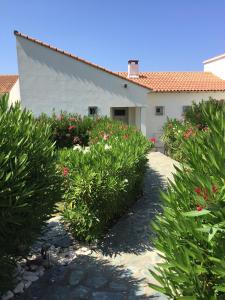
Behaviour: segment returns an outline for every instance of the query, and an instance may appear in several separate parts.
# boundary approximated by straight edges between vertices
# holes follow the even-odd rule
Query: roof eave
[[[225,92],[225,89],[221,89],[215,90],[216,89],[212,90],[152,90],[152,92],[159,93],[194,93],[203,92],[201,93],[206,92],[206,93],[213,92]]]
[[[211,63],[211,62],[219,60],[223,58],[225,58],[225,54],[222,54],[211,58],[204,61],[203,60],[203,64]]]

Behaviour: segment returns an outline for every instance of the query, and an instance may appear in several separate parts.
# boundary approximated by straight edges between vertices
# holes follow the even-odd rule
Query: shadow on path
[[[114,266],[110,265],[109,261],[102,259],[95,259],[94,257],[81,255],[72,262],[69,266],[59,266],[55,267],[49,271],[45,272],[45,275],[39,280],[33,283],[32,285],[24,294],[17,298],[19,300],[67,300],[82,299],[105,300],[103,299],[112,300],[123,300],[128,299],[132,300],[139,299],[157,299],[157,296],[146,296],[139,288],[142,281],[133,278],[130,270],[126,270],[123,266]]]
[[[127,214],[121,218],[119,220],[109,231],[103,239],[99,241],[97,248],[104,256],[110,256],[110,257],[118,255],[122,253],[132,253],[138,255],[146,251],[153,251],[153,246],[150,237],[151,233],[150,226],[150,221],[154,219],[155,215],[160,212],[160,201],[159,190],[165,189],[166,185],[166,180],[157,172],[148,166],[144,183],[144,194],[129,210]]]
[[[32,285],[24,294],[17,298],[19,300],[66,300],[79,299],[102,300],[126,300],[165,299],[167,298],[156,293],[148,287],[148,282],[154,280],[150,277],[149,270],[159,261],[152,242],[153,234],[150,227],[150,222],[154,219],[155,215],[160,213],[160,196],[159,191],[166,189],[167,183],[167,177],[171,176],[173,169],[173,161],[169,158],[159,153],[151,153],[149,156],[149,162],[144,183],[144,194],[114,226],[109,231],[103,239],[98,243],[96,251],[89,255],[80,255],[76,258],[67,266],[56,266],[50,270],[45,272],[44,276]],[[54,231],[53,235],[58,234]]]

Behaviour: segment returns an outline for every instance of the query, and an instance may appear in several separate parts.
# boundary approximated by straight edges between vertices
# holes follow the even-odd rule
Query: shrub
[[[0,194],[0,289],[8,288],[8,284],[11,283],[9,279],[11,275],[9,266],[22,256],[27,254],[30,246],[39,232],[43,224],[49,217],[53,210],[55,202],[60,199],[59,191],[61,178],[56,169],[57,158],[54,149],[54,145],[49,139],[51,130],[49,126],[44,127],[37,123],[31,113],[25,110],[21,110],[19,104],[8,108],[8,96],[5,95],[0,102],[0,168],[1,166]],[[8,270],[9,272],[3,270]]]
[[[150,286],[175,299],[224,299],[225,295],[225,189],[225,171],[224,167],[225,163],[225,105],[221,106],[219,110],[213,103],[201,103],[201,110],[202,118],[207,121],[208,131],[198,131],[194,138],[189,137],[184,145],[183,155],[185,156],[186,163],[181,165],[174,177],[174,183],[170,182],[168,192],[162,194],[163,204],[163,211],[162,215],[158,216],[153,224],[154,230],[157,236],[155,244],[164,261],[156,269],[157,274],[151,271],[152,274],[161,285],[161,287],[151,284]]]
[[[164,124],[163,129],[163,134],[161,138],[164,143],[164,145],[165,153],[172,158],[178,161],[181,161],[185,159],[183,153],[183,148],[187,138],[192,135],[193,137],[196,132],[197,128],[193,127],[189,122],[186,122],[174,119],[168,119],[166,123]]]
[[[210,99],[207,101],[202,101],[199,103],[195,103],[193,102],[191,107],[185,112],[185,120],[189,122],[193,125],[198,127],[200,130],[204,129],[207,125],[207,120],[202,112],[202,111],[205,106],[206,105],[213,106],[214,108],[214,110],[220,110],[225,104],[224,100],[219,100],[219,101],[212,98],[208,98]]]
[[[164,143],[165,153],[174,159],[178,161],[183,161],[186,159],[183,152],[187,139],[192,138],[200,131],[207,131],[208,127],[207,126],[207,121],[202,111],[206,107],[214,107],[214,111],[219,110],[224,106],[224,101],[220,101],[214,100],[210,98],[209,101],[203,101],[197,104],[193,103],[190,109],[186,112],[183,120],[169,119],[167,121],[164,125],[163,130],[162,140]]]
[[[60,117],[53,113],[51,117],[47,116],[48,115],[43,114],[38,118],[39,122],[44,123],[48,123],[51,127],[52,131],[51,138],[56,144],[56,148],[72,147],[78,144],[82,145],[87,146],[89,139],[89,132],[95,122],[95,119],[88,117],[84,116],[83,118],[77,114],[73,114],[65,112],[61,112]]]
[[[134,200],[140,192],[144,173],[146,165],[146,155],[150,149],[152,144],[139,132],[135,128],[129,127],[121,123],[106,119],[97,120],[95,126],[90,134],[90,147],[81,149],[69,149],[61,151],[61,162],[62,170],[65,176],[67,191],[65,195],[65,202],[63,214],[64,219],[69,225],[74,235],[81,239],[90,241],[99,237],[110,223],[122,213]]]

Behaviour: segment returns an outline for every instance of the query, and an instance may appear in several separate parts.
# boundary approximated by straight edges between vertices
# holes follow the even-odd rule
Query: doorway
[[[128,124],[129,117],[128,112],[128,108],[126,107],[121,107],[123,108],[117,107],[113,107],[115,108],[111,108],[111,115],[112,119],[120,121],[126,124]]]

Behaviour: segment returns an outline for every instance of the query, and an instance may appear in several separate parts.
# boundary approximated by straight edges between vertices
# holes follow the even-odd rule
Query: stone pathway
[[[159,152],[153,152],[149,154],[149,167],[146,174],[144,192],[143,196],[136,202],[126,215],[119,220],[102,240],[94,247],[87,248],[83,247],[74,252],[74,259],[67,265],[56,265],[44,274],[40,279],[36,281],[20,296],[15,298],[19,300],[63,300],[82,299],[105,300],[116,300],[153,299],[158,300],[167,299],[166,297],[155,292],[148,287],[148,281],[154,282],[150,275],[148,270],[161,260],[155,251],[151,242],[152,236],[149,223],[159,211],[159,189],[165,189],[167,182],[167,178],[172,179],[173,166],[176,162]]]

